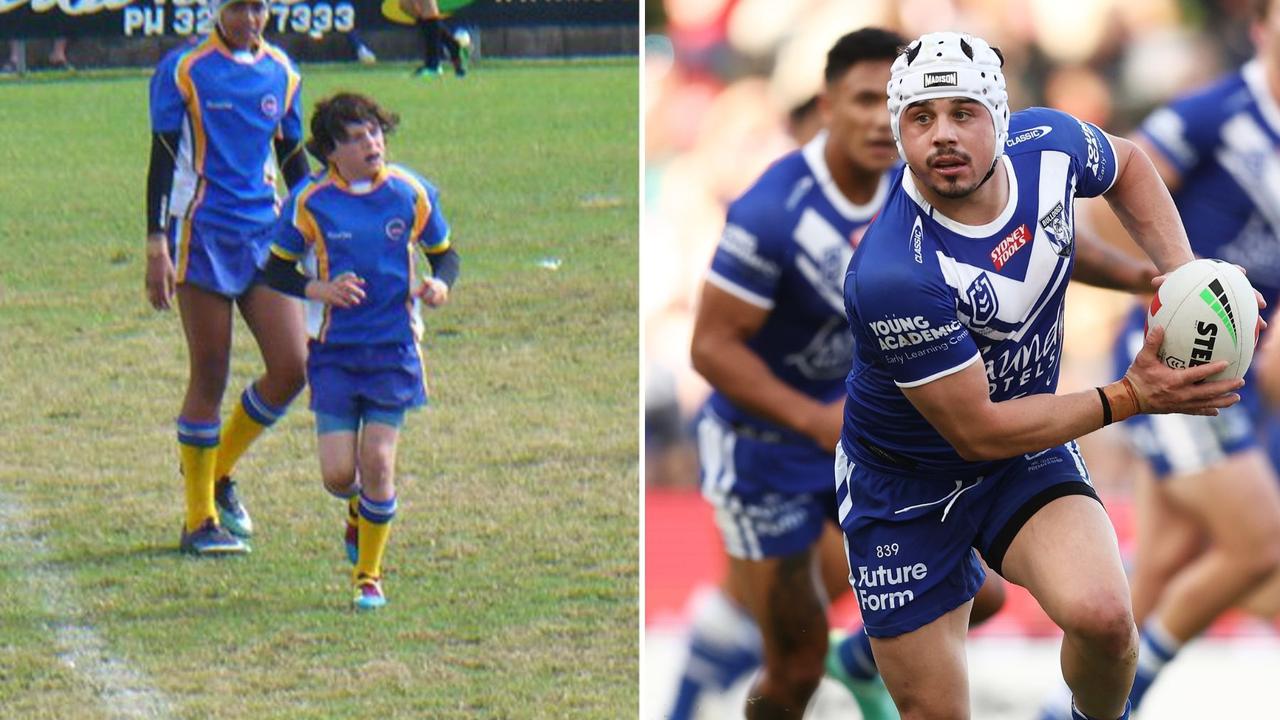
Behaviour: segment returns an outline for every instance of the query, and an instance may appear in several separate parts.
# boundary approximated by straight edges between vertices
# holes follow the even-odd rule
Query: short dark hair
[[[321,100],[316,104],[310,125],[311,136],[306,143],[306,149],[321,162],[325,162],[338,143],[347,140],[347,126],[351,124],[377,123],[385,135],[393,132],[399,122],[399,116],[381,107],[371,98],[357,93],[343,92]]]
[[[867,27],[849,33],[840,38],[828,52],[824,77],[827,84],[839,81],[852,66],[860,62],[872,60],[895,60],[901,49],[906,43],[905,39],[897,33],[886,29]]]

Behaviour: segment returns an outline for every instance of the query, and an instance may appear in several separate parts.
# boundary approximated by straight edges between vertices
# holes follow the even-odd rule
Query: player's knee
[[[386,462],[380,460],[376,461],[363,463],[361,468],[363,485],[369,492],[379,496],[385,495],[393,490],[393,462]]]
[[[1115,658],[1122,658],[1136,651],[1137,633],[1128,596],[1121,594],[1099,593],[1079,600],[1062,619],[1062,628],[1067,635],[1088,646],[1091,652]]]
[[[322,481],[327,491],[334,495],[343,496],[349,495],[354,488],[356,480],[354,468],[345,467],[343,468],[327,468],[322,470]]]
[[[1246,573],[1252,579],[1260,582],[1276,573],[1280,568],[1280,533],[1258,538],[1252,545],[1248,552],[1233,553],[1234,558],[1243,565]]]
[[[193,353],[191,360],[189,384],[196,394],[202,398],[217,403],[224,394],[228,382],[229,370],[229,354],[215,351]]]
[[[281,397],[291,399],[303,389],[306,379],[306,370],[305,357],[301,356],[295,357],[291,356],[273,359],[266,367],[266,380]]]

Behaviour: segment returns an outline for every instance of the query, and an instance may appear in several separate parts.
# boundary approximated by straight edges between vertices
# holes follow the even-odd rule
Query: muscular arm
[[[1007,458],[1052,447],[1095,431],[1104,425],[1104,406],[1096,388],[1063,395],[1039,394],[994,403],[989,398],[986,372],[982,363],[974,363],[960,371],[920,386],[902,389],[905,396],[966,461],[983,461]],[[1120,380],[1104,388],[1114,422],[1139,412],[1217,415],[1217,408],[1229,406],[1240,398],[1230,392],[1244,384],[1236,379],[1195,384],[1226,367],[1225,360],[1179,371],[1167,368],[1154,355],[1163,337],[1162,329],[1154,328],[1126,376],[1135,388],[1136,397],[1130,396]]]
[[[1162,272],[1170,271],[1194,258],[1178,213],[1164,181],[1149,157],[1139,146],[1128,140],[1108,135],[1116,154],[1117,166],[1117,177],[1106,198],[1128,232]]]
[[[769,311],[746,302],[710,283],[704,283],[694,328],[691,352],[693,366],[710,384],[740,407],[756,415],[813,438],[821,447],[833,449],[838,442],[843,403],[823,404],[792,388],[775,376],[768,367],[745,343],[765,324]]]

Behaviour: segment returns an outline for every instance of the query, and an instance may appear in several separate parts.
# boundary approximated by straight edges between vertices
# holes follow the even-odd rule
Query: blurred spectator
[[[51,69],[69,71],[76,69],[70,63],[67,56],[68,39],[64,36],[59,36],[53,40],[50,52],[47,58],[47,66]],[[9,59],[0,69],[0,73],[7,74],[12,74],[16,73],[25,66],[25,45],[23,40],[14,39],[9,41]]]
[[[365,65],[371,65],[377,62],[376,54],[372,50],[363,40],[357,30],[352,30],[344,34],[353,55],[358,62]]]

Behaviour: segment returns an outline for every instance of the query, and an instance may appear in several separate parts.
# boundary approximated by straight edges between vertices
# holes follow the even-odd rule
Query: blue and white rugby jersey
[[[843,275],[852,254],[853,244],[889,195],[891,172],[884,175],[873,198],[865,205],[853,205],[835,186],[823,156],[827,138],[824,132],[802,147],[778,160],[729,208],[726,226],[713,258],[706,281],[746,302],[770,311],[766,322],[747,344],[780,380],[823,403],[839,400],[852,359],[852,339],[847,330],[841,291]],[[813,447],[814,452],[830,457],[834,448],[820,449],[807,438],[743,411],[717,391],[708,400],[712,411],[731,425],[748,427],[764,436]]]
[[[899,388],[919,386],[961,370],[975,362],[985,363],[992,401],[1056,391],[1061,353],[1063,300],[1074,261],[1073,199],[1103,194],[1116,179],[1115,151],[1101,130],[1056,110],[1033,108],[1012,114],[1004,162],[1010,181],[1009,203],[997,218],[983,226],[964,225],[937,213],[918,191],[910,172],[905,170],[876,222],[868,229],[845,277],[844,296],[857,350],[846,385],[848,397],[842,443],[852,461],[886,473],[926,473],[932,477],[969,477],[982,472],[984,464],[965,461],[910,403]]]
[[[1209,87],[1182,98],[1148,116],[1140,130],[1179,171],[1183,182],[1174,197],[1194,252],[1200,257],[1216,257],[1245,266],[1252,284],[1270,300],[1280,294],[1280,107],[1268,91],[1262,64],[1254,60]]]

